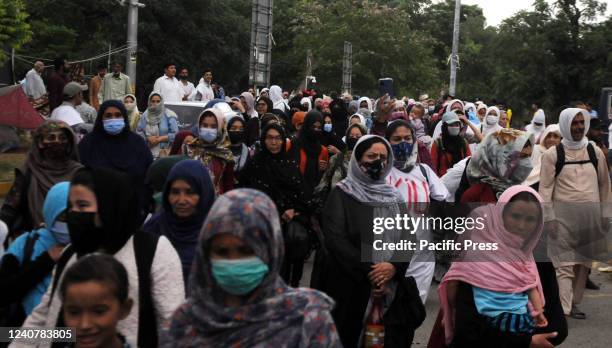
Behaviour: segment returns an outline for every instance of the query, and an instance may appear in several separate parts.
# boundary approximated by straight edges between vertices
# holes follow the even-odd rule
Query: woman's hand
[[[155,145],[159,144],[159,140],[157,136],[149,136],[148,135],[147,140],[150,146],[157,146]]]
[[[328,151],[332,154],[335,154],[333,155],[340,153],[340,150],[334,146],[333,145],[329,145],[328,147]]]
[[[294,209],[287,209],[282,215],[282,219],[287,222],[293,219],[296,214]]]
[[[323,160],[320,160],[319,163],[319,170],[321,171],[325,171],[327,168],[328,162]]]
[[[379,287],[377,286],[372,288],[372,296],[375,298],[380,298],[385,296],[387,292],[387,284],[383,284],[383,285]]]
[[[376,287],[380,287],[385,284],[392,279],[395,274],[395,267],[390,263],[386,262],[382,262],[374,265],[372,267],[373,270],[367,275],[371,283]]]
[[[531,339],[530,348],[552,348],[555,346],[548,340],[557,336],[557,332],[553,332],[551,333],[539,334],[533,335]]]

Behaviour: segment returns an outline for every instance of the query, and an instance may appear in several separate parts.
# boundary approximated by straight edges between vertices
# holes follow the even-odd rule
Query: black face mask
[[[372,162],[362,162],[361,165],[364,169],[365,167],[365,172],[371,179],[376,181],[380,180],[382,172],[384,168],[384,165],[381,159],[378,159]]]
[[[346,140],[347,148],[352,151],[354,148],[356,144],[359,139],[358,138],[348,137]]]
[[[239,144],[243,142],[244,131],[228,131],[229,137],[230,140],[232,144]]]
[[[187,80],[188,78],[188,76],[184,76],[182,75],[178,77],[181,79],[179,80]]]
[[[67,156],[67,144],[57,143],[52,143],[50,144],[46,144],[42,150],[44,157],[53,161],[64,160]]]
[[[104,242],[105,237],[103,229],[95,226],[95,217],[96,213],[88,212],[79,212],[67,211],[67,223],[72,244],[75,251],[80,255],[91,253],[96,251],[102,247]]]

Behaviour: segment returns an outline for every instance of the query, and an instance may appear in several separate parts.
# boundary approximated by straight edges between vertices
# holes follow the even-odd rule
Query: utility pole
[[[146,6],[136,0],[128,0],[128,12],[127,35],[127,44],[128,46],[126,60],[126,73],[130,79],[131,87],[133,94],[135,91],[136,81],[137,48],[138,19],[138,9]]]
[[[343,70],[342,92],[352,94],[352,43],[345,40],[344,45]]]
[[[449,94],[454,96],[456,92],[456,82],[458,59],[459,31],[460,29],[460,20],[461,0],[455,0],[454,24],[453,33],[452,51],[450,59],[451,68],[450,77],[449,90]]]

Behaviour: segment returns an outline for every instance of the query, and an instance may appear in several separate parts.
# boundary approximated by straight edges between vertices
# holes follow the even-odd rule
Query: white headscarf
[[[446,112],[448,112],[452,111],[451,109],[452,105],[456,103],[460,103],[461,105],[461,110],[464,111],[465,109],[465,104],[460,100],[456,99],[451,101],[446,105]]]
[[[366,127],[366,121],[364,116],[358,113],[354,113],[356,114],[351,115],[348,120],[350,126],[350,122],[353,117],[357,116],[361,122],[359,123],[365,127]]]
[[[273,85],[272,87],[271,85],[269,92],[269,96],[273,104],[273,109],[275,109],[280,110],[284,112],[288,110],[289,108],[285,103],[283,99],[282,92],[282,88],[277,85]]]
[[[358,108],[362,108],[361,105],[361,104],[364,100],[367,104],[367,108],[371,113],[373,110],[372,105],[372,101],[367,97],[361,97],[358,101]]]
[[[565,147],[569,149],[576,150],[586,147],[588,143],[588,139],[585,134],[588,132],[590,124],[590,114],[585,110],[578,108],[567,108],[562,111],[559,118],[559,125],[560,131],[562,138],[562,143]],[[577,141],[574,141],[571,134],[571,124],[575,117],[578,113],[582,114],[585,120],[585,127],[584,134],[581,140]]]
[[[546,127],[545,120],[545,115],[542,109],[539,109],[534,115],[534,116],[530,124],[525,127],[525,130],[534,134],[537,144],[541,141],[540,137],[543,133]],[[540,123],[543,125],[539,127],[535,127],[534,123]]]
[[[541,159],[541,155],[547,150],[544,145],[544,141],[550,133],[557,133],[560,137],[561,135],[558,124],[549,125],[543,132],[540,143],[539,145],[533,147],[532,155],[531,160],[533,168],[526,180],[522,183],[524,185],[530,186],[540,181]]]
[[[307,112],[312,110],[312,103],[310,98],[308,97],[303,97],[300,102],[301,105],[306,104],[308,104],[308,108]]]
[[[503,128],[499,124],[499,119],[501,114],[499,109],[495,106],[492,106],[487,108],[482,124],[482,130],[483,136],[487,136],[486,135],[497,131]],[[497,114],[497,116],[495,124],[491,125],[490,126],[487,122],[487,118],[489,114],[491,111],[495,111]]]

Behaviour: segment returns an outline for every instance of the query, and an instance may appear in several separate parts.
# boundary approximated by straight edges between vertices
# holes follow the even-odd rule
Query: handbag
[[[286,250],[285,255],[285,259],[292,261],[297,261],[304,260],[310,251],[310,234],[307,228],[301,223],[295,220],[291,220],[286,224],[285,233],[285,246]]]

